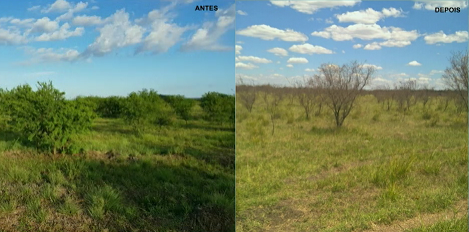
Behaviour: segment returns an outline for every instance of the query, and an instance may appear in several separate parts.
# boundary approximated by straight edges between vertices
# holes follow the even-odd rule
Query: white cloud
[[[252,69],[257,68],[259,67],[250,63],[246,64],[247,63],[238,62],[236,63],[235,64],[235,68],[246,69]]]
[[[356,49],[360,48],[364,45],[358,44],[356,44],[352,46],[354,47],[352,48]]]
[[[56,0],[53,4],[49,5],[50,6],[45,8],[40,12],[44,13],[57,12],[64,12],[72,8],[72,5],[68,2],[65,0]]]
[[[314,13],[320,9],[325,8],[332,8],[346,6],[353,6],[361,1],[359,0],[353,0],[351,1],[320,1],[322,2],[316,1],[271,1],[270,0],[271,4],[281,7],[285,7],[287,6],[302,13],[310,14]]]
[[[81,16],[76,16],[72,21],[73,24],[79,26],[87,26],[98,25],[104,23],[104,21],[98,16],[91,16],[83,15]]]
[[[419,10],[425,8],[423,9],[434,11],[436,7],[460,7],[461,9],[466,8],[467,8],[468,4],[467,1],[419,1],[414,4],[413,9],[415,9]]]
[[[306,58],[300,57],[292,57],[288,59],[287,63],[294,64],[303,64],[308,63],[308,60]]]
[[[11,19],[10,23],[13,24],[18,25],[24,27],[32,27],[33,23],[36,20],[32,18],[22,19],[18,19],[14,18],[16,19]]]
[[[241,10],[237,10],[237,13],[240,15],[244,15],[242,16],[249,15],[247,13]]]
[[[18,31],[16,30],[10,30],[12,29],[6,30],[0,27],[0,44],[6,45],[19,44],[24,44],[28,42],[27,38]]]
[[[100,8],[98,6],[94,6],[90,8],[93,10],[98,10]]]
[[[287,64],[286,67],[292,68],[295,67],[291,64]]]
[[[332,19],[329,18],[325,20],[325,23],[328,24],[333,24],[334,23]]]
[[[38,5],[34,6],[33,6],[27,9],[27,11],[35,11],[40,9],[41,7]]]
[[[313,72],[316,70],[314,69],[306,68],[305,71],[308,72]]]
[[[102,56],[113,51],[113,49],[120,48],[139,43],[142,41],[142,37],[145,29],[140,26],[132,24],[129,20],[129,14],[124,11],[126,10],[119,10],[108,18],[110,23],[105,25],[101,28],[98,29],[100,34],[91,45],[89,45],[87,49],[83,55],[88,56],[92,55],[95,56]]]
[[[384,40],[407,41],[412,41],[420,37],[416,30],[408,31],[403,30],[397,27],[382,27],[376,24],[354,24],[346,27],[343,27],[335,25],[328,27],[323,31],[315,31],[310,35],[326,38],[331,38],[336,41],[340,41],[353,40],[354,38],[358,38],[364,40],[382,39]]]
[[[431,70],[431,73],[430,71],[429,75],[442,74],[445,72],[441,70]]]
[[[268,50],[267,51],[276,55],[277,56],[288,56],[288,51],[282,48],[276,47],[274,48],[272,48]]]
[[[253,25],[248,27],[248,28],[237,31],[236,34],[263,39],[264,40],[271,40],[278,39],[289,42],[304,42],[308,40],[308,37],[302,33],[294,31],[295,30],[289,29],[283,30],[271,27],[267,25],[261,24],[263,25]]]
[[[76,27],[74,31],[70,31],[70,26],[67,22],[60,27],[60,29],[51,33],[44,33],[40,35],[40,36],[36,38],[36,41],[48,41],[63,40],[70,37],[77,36],[82,36],[84,32],[84,28],[82,27]]]
[[[371,8],[367,8],[369,9],[364,10],[349,12],[348,12],[341,14],[337,14],[336,16],[340,23],[341,22],[350,22],[366,24],[374,24],[380,20],[385,18],[386,17],[398,17],[402,16],[402,10],[398,10],[394,8],[383,8],[381,12],[380,11],[376,11]]]
[[[401,41],[391,40],[387,40],[389,41],[380,42],[379,45],[389,47],[402,47],[410,45],[412,43],[409,41]]]
[[[242,46],[238,45],[235,45],[235,54],[237,55],[241,54],[241,50],[243,49]]]
[[[381,49],[381,47],[377,42],[373,42],[373,43],[365,45],[364,49],[367,50],[377,50]]]
[[[375,70],[382,70],[382,67],[380,66],[375,65],[371,64],[363,64],[363,68],[373,67]]]
[[[237,60],[240,61],[247,61],[257,63],[262,63],[266,64],[267,63],[271,63],[272,61],[265,58],[263,58],[252,56],[237,56]]]
[[[58,22],[54,21],[51,21],[48,17],[44,17],[40,19],[37,19],[32,25],[32,27],[29,31],[28,29],[28,33],[41,33],[52,32],[58,29],[59,27],[59,26]]]
[[[289,48],[290,51],[303,54],[310,54],[308,55],[317,54],[333,54],[334,52],[330,50],[323,47],[319,46],[312,45],[308,43],[304,43],[306,44],[298,45],[294,45]]]
[[[220,8],[215,14],[218,19],[216,23],[212,22],[205,23],[202,27],[197,30],[196,32],[188,42],[182,45],[181,50],[184,51],[201,50],[224,51],[233,49],[227,46],[220,45],[218,41],[220,37],[224,34],[230,29],[234,27],[235,17],[235,4],[232,4],[229,8],[224,10]]]
[[[468,41],[468,31],[457,31],[453,34],[447,35],[442,31],[440,31],[440,32],[425,36],[424,39],[425,40],[427,44],[444,43],[449,43],[456,42],[460,43]]]
[[[72,62],[76,61],[80,58],[80,54],[77,50],[71,49],[67,49],[63,48],[55,50],[51,48],[39,48],[37,49],[30,47],[26,48],[26,52],[32,56],[32,59],[28,61],[21,63],[25,65],[36,63],[40,63],[59,62],[63,61]]]
[[[414,61],[409,62],[407,65],[412,66],[421,66],[421,64],[414,60]]]
[[[60,21],[65,20],[69,20],[73,18],[74,14],[75,13],[79,12],[87,8],[88,3],[79,2],[73,8],[67,9],[69,10],[65,13],[56,18],[56,20]]]

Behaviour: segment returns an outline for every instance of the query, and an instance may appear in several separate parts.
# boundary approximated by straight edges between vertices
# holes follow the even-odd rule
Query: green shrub
[[[64,93],[54,88],[51,82],[47,83],[38,83],[38,87],[37,91],[33,91],[29,85],[21,85],[4,94],[4,100],[6,108],[6,112],[10,117],[8,123],[14,131],[18,133],[22,139],[32,142],[36,148],[42,151],[56,153],[66,153],[73,144],[72,137],[76,134],[83,132],[90,128],[93,120],[96,116],[91,108],[90,103],[82,100],[67,101],[64,97]]]
[[[183,96],[179,95],[175,95],[177,96],[169,96],[165,99],[170,105],[178,116],[183,119],[187,123],[191,116],[191,111],[194,105],[195,105],[195,101],[191,99],[188,99]]]
[[[155,90],[148,90],[144,89],[144,90],[137,92],[132,92],[124,101],[123,108],[121,113],[121,117],[139,133],[144,131],[147,127],[153,124],[161,126],[167,125],[171,124],[174,113],[169,105],[163,100],[162,100]]]
[[[230,95],[223,94],[214,92],[210,92],[203,95],[201,99],[201,106],[204,111],[206,119],[211,121],[222,122],[229,122],[234,124],[235,116],[235,97]]]

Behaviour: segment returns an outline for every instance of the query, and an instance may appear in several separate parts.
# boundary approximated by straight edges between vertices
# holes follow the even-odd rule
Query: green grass
[[[237,231],[367,231],[374,225],[386,226],[414,218],[420,215],[444,212],[462,200],[467,202],[467,113],[457,114],[454,105],[445,112],[437,111],[438,102],[435,98],[430,104],[429,113],[425,114],[421,105],[417,105],[404,116],[394,109],[387,111],[371,96],[359,97],[356,107],[345,121],[343,128],[336,129],[327,108],[323,108],[321,115],[315,116],[308,121],[298,103],[289,106],[286,100],[282,103],[281,116],[276,122],[275,134],[271,135],[271,125],[262,101],[257,101],[251,114],[239,104],[237,108],[236,141],[236,199]]]
[[[0,131],[0,203],[0,227],[2,231],[140,231],[234,231],[234,130],[228,125],[220,125],[198,120],[189,121],[187,126],[183,120],[170,127],[149,127],[144,134],[135,134],[131,128],[118,119],[97,119],[91,131],[76,137],[77,146],[84,148],[85,153],[72,155],[53,155],[37,154],[34,149],[23,145],[8,131]],[[110,151],[117,155],[110,160],[105,154]]]

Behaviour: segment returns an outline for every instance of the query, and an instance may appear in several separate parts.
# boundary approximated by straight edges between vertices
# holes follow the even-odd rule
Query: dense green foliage
[[[173,119],[174,113],[170,106],[163,100],[162,100],[155,90],[148,90],[144,89],[144,90],[137,92],[132,92],[125,100],[123,109],[121,113],[123,119],[132,126],[138,132],[143,132],[148,125],[155,124],[161,126],[172,124],[171,123]]]
[[[228,121],[234,123],[235,105],[235,97],[233,96],[220,93],[212,92],[208,92],[202,96],[201,101],[201,106],[205,113],[208,120],[219,122],[224,122]]]
[[[191,111],[195,104],[195,101],[191,99],[188,99],[183,96],[179,95],[174,95],[176,96],[170,96],[166,97],[166,100],[171,106],[174,109],[175,113],[187,123],[191,116]]]
[[[9,117],[8,124],[22,139],[32,142],[39,150],[55,153],[69,153],[76,152],[76,148],[73,147],[72,138],[74,135],[86,130],[90,127],[95,116],[89,103],[83,100],[70,101],[66,101],[63,93],[53,87],[52,83],[38,83],[38,88],[36,92],[28,85],[22,85],[3,93],[3,104],[6,109],[6,113]]]

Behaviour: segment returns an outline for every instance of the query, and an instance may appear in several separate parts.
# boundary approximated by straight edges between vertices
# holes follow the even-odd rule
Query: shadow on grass
[[[83,202],[82,208],[97,222],[96,229],[109,229],[109,231],[131,231],[137,229],[141,231],[173,231],[228,232],[235,231],[234,186],[234,175],[217,171],[210,171],[204,170],[196,164],[182,160],[174,161],[179,164],[171,164],[171,162],[142,160],[131,161],[127,160],[102,161],[79,158],[64,158],[56,161],[56,166],[76,187],[76,191]]]

